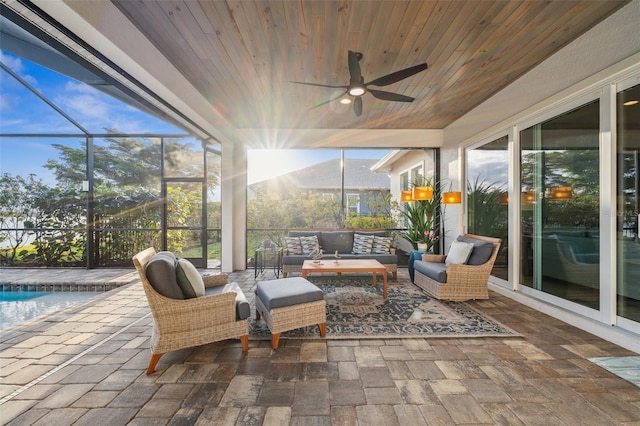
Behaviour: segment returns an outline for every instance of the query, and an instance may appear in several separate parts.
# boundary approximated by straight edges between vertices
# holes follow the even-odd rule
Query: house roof
[[[251,184],[250,188],[261,186],[267,186],[271,188],[296,188],[304,190],[322,190],[333,191],[341,189],[340,159],[333,159],[279,176]],[[379,160],[371,159],[345,159],[344,176],[346,190],[371,190],[390,189],[390,177],[384,173],[375,173],[371,169]]]

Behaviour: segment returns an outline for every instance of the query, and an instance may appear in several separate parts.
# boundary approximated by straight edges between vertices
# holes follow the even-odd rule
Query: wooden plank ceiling
[[[625,1],[395,1],[216,0],[111,0],[157,47],[211,103],[212,107],[237,128],[334,128],[407,129],[444,128],[624,5]],[[346,90],[294,84],[291,80],[329,85],[349,85],[348,49],[363,53],[360,64],[365,82],[404,68],[426,62],[429,68],[425,71],[380,89],[416,98],[412,103],[379,100],[367,92],[363,97],[363,114],[357,118],[351,106],[334,101],[314,109],[309,109],[338,95]]]

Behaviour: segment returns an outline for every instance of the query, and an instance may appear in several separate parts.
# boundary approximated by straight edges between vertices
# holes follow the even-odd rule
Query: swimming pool
[[[40,316],[53,312],[104,293],[105,292],[55,292],[33,291],[4,291],[0,293],[0,331]]]

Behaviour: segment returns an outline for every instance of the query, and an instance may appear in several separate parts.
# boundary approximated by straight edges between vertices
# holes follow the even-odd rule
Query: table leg
[[[306,270],[302,270],[301,275],[302,278],[306,279],[308,275],[308,271]]]
[[[372,275],[373,276],[372,280],[373,278],[373,286],[374,288],[377,287],[376,278],[376,272],[374,271]]]
[[[387,299],[387,272],[386,267],[385,269],[382,273],[383,279],[383,298],[386,299]]]

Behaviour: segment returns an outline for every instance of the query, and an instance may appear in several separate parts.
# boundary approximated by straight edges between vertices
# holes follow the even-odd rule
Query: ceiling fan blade
[[[350,50],[348,52],[348,63],[350,76],[352,84],[354,82],[358,83],[362,80],[361,69],[359,64],[359,60],[358,53]]]
[[[303,82],[293,81],[289,81],[292,83],[305,85],[321,87],[334,88],[341,88],[345,89],[349,87],[345,85],[328,85],[315,83]]]
[[[308,109],[309,110],[315,109],[322,106],[327,104],[344,96],[347,92],[345,91],[346,92],[342,93],[338,96],[332,98],[326,101],[316,105]]]
[[[358,117],[362,115],[363,106],[362,101],[362,97],[359,96],[355,98],[354,103],[354,111],[356,115]]]
[[[400,94],[390,92],[371,89],[367,90],[375,97],[379,99],[390,101],[403,102],[414,102],[415,98],[407,96]]]
[[[376,79],[365,84],[365,86],[373,85],[376,86],[384,86],[389,85],[409,77],[422,71],[427,69],[428,65],[425,63],[421,64],[392,73]]]

